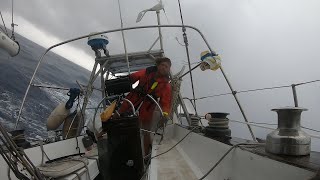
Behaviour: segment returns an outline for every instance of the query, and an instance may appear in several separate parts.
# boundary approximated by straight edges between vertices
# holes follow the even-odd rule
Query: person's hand
[[[97,133],[96,137],[97,135],[97,139],[99,139],[103,137],[103,136],[106,132],[102,130],[103,131],[101,131],[98,133]]]
[[[166,126],[168,119],[169,118],[165,115],[163,116],[162,116],[159,122],[159,128],[162,129]]]

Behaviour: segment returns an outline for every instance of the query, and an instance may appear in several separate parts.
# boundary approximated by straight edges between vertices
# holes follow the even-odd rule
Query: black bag
[[[124,117],[117,119],[112,119],[102,124],[104,130],[107,131],[108,138],[107,140],[107,144],[106,163],[101,166],[101,170],[107,172],[104,174],[108,174],[106,180],[139,180],[143,174],[143,169],[144,169],[142,152],[140,135],[140,131],[138,117]]]
[[[121,95],[125,93],[130,92],[132,88],[131,82],[129,76],[122,76],[115,79],[110,79],[105,81],[105,88],[106,94],[111,95]]]

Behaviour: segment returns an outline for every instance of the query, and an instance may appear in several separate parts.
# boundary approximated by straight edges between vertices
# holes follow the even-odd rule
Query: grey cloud
[[[120,27],[119,16],[117,1],[78,1],[74,0],[64,1],[43,1],[39,0],[23,1],[15,1],[15,14],[20,16],[31,22],[40,29],[59,38],[64,40],[93,32],[112,29]],[[123,6],[125,24],[128,18],[132,19],[132,10],[135,17],[139,11],[139,3],[133,3],[129,6]],[[87,48],[85,42],[75,43],[75,46],[84,49],[91,54],[91,50]],[[10,4],[7,0],[4,5],[4,10],[10,11]],[[120,33],[115,36],[117,37],[116,41],[120,40]],[[124,13],[129,8],[130,13]],[[124,5],[127,2],[123,2]]]

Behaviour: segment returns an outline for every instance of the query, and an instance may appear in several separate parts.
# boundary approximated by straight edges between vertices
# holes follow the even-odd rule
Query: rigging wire
[[[179,37],[175,37],[175,39],[178,43],[179,45],[184,46],[186,46],[180,42],[178,38]]]
[[[256,89],[246,90],[235,92],[238,93],[244,93],[257,91],[268,90],[275,89],[279,89],[284,88],[291,87],[291,85],[287,85],[283,86],[279,86],[273,87],[262,88]]]
[[[234,122],[244,124],[253,126],[266,129],[271,130],[275,130],[275,128],[266,127],[266,126],[257,125],[257,123],[247,122],[245,122],[234,120],[229,119],[230,122]],[[318,135],[309,134],[309,136],[313,138],[320,139],[320,136]],[[312,129],[313,130],[317,132],[317,130]],[[303,128],[308,129],[304,127],[303,127]],[[309,129],[311,130],[311,128],[308,128]]]
[[[195,66],[190,70],[186,72],[179,77],[180,79],[186,75],[190,72],[192,71],[201,65],[201,63],[200,63]]]
[[[199,180],[201,180],[208,176],[221,162],[230,152],[233,149],[239,146],[254,146],[259,145],[257,146],[266,145],[263,143],[240,143],[232,146],[215,164],[206,174],[202,176]],[[172,147],[165,151],[150,158],[150,160],[163,155],[167,153],[177,146],[180,143],[192,132],[197,128],[195,127],[189,131],[185,136],[174,145]],[[143,175],[141,179],[144,177],[145,177],[147,170],[146,171]],[[244,122],[239,121],[239,122],[244,123]]]
[[[279,124],[270,123],[256,122],[248,122],[251,123],[256,124],[260,124],[269,125],[276,126]],[[308,129],[308,130],[316,132],[320,132],[319,130],[317,130],[307,127],[301,125],[300,127],[304,129]]]
[[[0,141],[2,141],[4,146],[6,146],[10,153],[11,156],[12,154],[14,158],[15,156],[16,162],[19,162],[28,172],[34,179],[40,179],[38,180],[44,179],[40,174],[37,169],[25,153],[19,149],[12,139],[8,134],[8,133],[1,123],[0,124]],[[8,164],[9,166],[9,164],[14,165],[11,167],[15,167],[12,169],[14,173],[15,172],[17,165],[15,162],[10,161]],[[0,148],[0,153],[2,156],[5,154],[1,153],[2,149],[1,149]],[[3,152],[7,155],[6,157],[8,157],[9,153],[8,155],[7,152]],[[1,148],[3,147],[1,146],[0,146]]]
[[[316,130],[308,127],[302,126],[301,127],[301,128],[311,130],[309,131],[320,132],[319,130]]]
[[[166,12],[164,8],[163,10],[168,24],[171,25],[171,22],[170,22]],[[178,43],[179,44],[182,46],[186,46],[183,44],[179,41],[177,36],[175,36],[175,39]]]
[[[13,0],[11,0],[11,30],[12,36],[11,34],[11,39],[15,40],[16,39],[14,35],[14,26],[15,24],[13,22]]]
[[[13,1],[15,0],[10,1],[12,2],[11,6],[12,5],[11,9],[12,7],[12,27],[14,23],[13,24],[14,19],[13,21],[14,17],[13,16]]]
[[[10,1],[12,2],[11,7],[12,5],[11,9],[12,7],[12,24],[11,22],[12,32],[11,39],[14,40],[15,40],[14,30],[14,26],[17,24],[14,24],[14,18],[13,14],[14,8],[14,0]]]
[[[197,114],[196,102],[195,95],[194,86],[192,73],[191,70],[190,56],[189,51],[188,44],[188,40],[186,32],[186,27],[185,29],[183,18],[182,11],[181,7],[180,0],[178,0],[180,15],[182,26],[183,37],[185,45],[186,52],[188,61],[189,71],[190,78],[191,82],[192,91],[194,104],[196,116]]]
[[[229,95],[233,94],[231,93],[221,93],[223,94],[218,94],[214,95],[206,96],[198,98],[196,98],[196,100],[207,99],[205,98],[215,97]]]
[[[127,62],[128,74],[131,74],[130,70],[130,66],[128,56],[126,43],[125,39],[124,32],[125,31],[121,30],[123,42],[125,52],[126,62]],[[120,15],[121,28],[123,28],[123,22],[121,9],[120,0],[118,0],[119,15]]]
[[[198,127],[195,127],[193,128],[180,140],[174,145],[172,147],[165,151],[150,158],[153,159],[167,153],[173,149],[174,148],[180,143],[190,134]]]
[[[303,85],[312,83],[319,82],[320,80],[314,80],[312,81],[308,81],[300,83],[289,85],[278,86],[262,88],[252,89],[247,90],[235,91],[231,93],[225,93],[213,95],[205,96],[197,98],[194,100],[199,100],[208,98],[213,97],[228,95],[236,93],[245,93],[258,91],[269,90],[277,89],[286,88],[290,87],[295,86]]]
[[[296,84],[294,85],[297,86],[307,84],[317,82],[319,82],[320,80],[312,80],[314,81],[309,81]]]
[[[167,153],[177,146],[180,143],[190,134],[192,133],[190,132],[192,132],[198,127],[195,127],[190,130],[189,131],[185,136],[174,145],[172,147],[165,151],[152,157],[149,159],[147,165],[148,163],[148,166],[145,171],[141,177],[141,179],[139,180],[142,180],[145,176],[147,174],[148,170],[147,170],[150,165],[151,160],[155,158],[163,155]],[[151,156],[151,152],[150,154],[147,155],[143,158],[149,157]],[[170,125],[172,125],[171,123]],[[161,140],[160,141],[161,143]]]
[[[163,8],[165,16],[168,23],[169,24],[171,24],[167,15],[164,9]]]
[[[246,90],[239,91],[235,91],[231,93],[225,93],[213,95],[207,96],[202,97],[194,99],[197,100],[206,99],[206,98],[222,96],[227,95],[239,93],[245,93],[258,91],[269,90],[284,88],[288,88],[289,87],[303,85],[312,83],[319,82],[320,80],[311,80],[313,81],[308,81],[295,84],[289,85],[278,86],[262,88]],[[236,122],[245,124],[250,125],[256,126],[261,128],[265,128],[273,130],[274,129],[262,126],[258,126],[257,124],[275,125],[278,125],[276,124],[261,123],[249,122],[245,123],[238,121],[234,121]],[[301,128],[316,132],[320,132],[319,130],[316,130],[308,127],[302,126],[301,127]],[[319,138],[319,136],[314,135],[310,135],[312,136],[310,137]]]
[[[180,64],[184,65],[188,65],[188,62],[184,61]],[[201,62],[194,62],[192,63],[190,64],[192,65],[197,64]]]
[[[242,146],[263,146],[266,144],[262,143],[238,143],[240,144],[236,144],[229,148],[229,150],[216,162],[212,168],[209,168],[211,169],[198,180],[202,180],[208,176],[221,162],[231,151],[232,150],[235,148]]]
[[[258,124],[271,125],[279,125],[277,124],[269,123],[255,122],[248,122],[251,123]]]
[[[11,0],[11,33],[12,33],[10,38],[15,41],[14,28],[14,26],[17,26],[17,24],[14,24],[14,14],[13,16],[14,8],[14,2],[15,1]],[[2,21],[3,25],[5,29],[4,29],[0,27],[1,30],[8,36],[9,36],[9,34],[6,27],[3,16],[0,10],[0,14]]]
[[[1,26],[0,28],[5,34],[5,31]]]
[[[0,15],[5,29],[4,31],[3,28],[0,27],[6,34],[8,37],[8,32],[4,21],[3,16],[0,10]]]

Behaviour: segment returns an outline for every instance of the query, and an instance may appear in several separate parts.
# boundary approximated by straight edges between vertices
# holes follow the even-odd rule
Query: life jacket
[[[155,89],[157,88],[158,84],[157,80],[156,82],[155,80],[154,76],[151,80],[150,85],[151,83],[150,89],[148,86],[146,91],[146,87],[149,82],[146,82],[143,84],[138,83],[140,84],[132,91],[138,94],[140,98],[138,99],[134,102],[132,102],[135,107],[136,109],[137,107],[135,106],[139,106],[143,101],[147,99],[151,101],[153,101],[147,97],[146,98],[147,94],[151,95],[156,101],[158,98],[155,93]],[[156,66],[153,66],[146,68],[146,76],[148,76],[152,73],[157,72],[157,68]]]
[[[153,113],[153,109],[156,105],[153,100],[148,97],[147,98],[147,94],[153,95],[153,98],[157,101],[160,97],[159,105],[164,109],[164,113],[170,113],[171,95],[171,87],[169,83],[169,77],[154,78],[155,74],[157,71],[157,67],[150,67],[143,70],[141,70],[130,75],[131,83],[133,83],[139,80],[138,86],[129,93],[126,98],[131,101],[134,106],[136,110],[140,107],[139,112],[139,119],[143,122],[147,122],[151,120]],[[131,111],[132,109],[129,103],[124,101],[118,111],[120,114],[125,115]]]
[[[154,91],[158,85],[158,84],[157,80],[156,82],[154,77],[153,79],[152,77],[150,85],[151,84],[152,84],[150,88],[149,87],[147,91],[145,87],[148,83],[149,82],[145,82],[142,86],[139,82],[139,84],[133,91],[139,94],[140,97],[144,97],[148,94],[152,96],[156,99],[158,98],[154,92]],[[152,73],[157,71],[157,67],[156,66],[153,66],[146,68],[146,76],[148,76]]]

